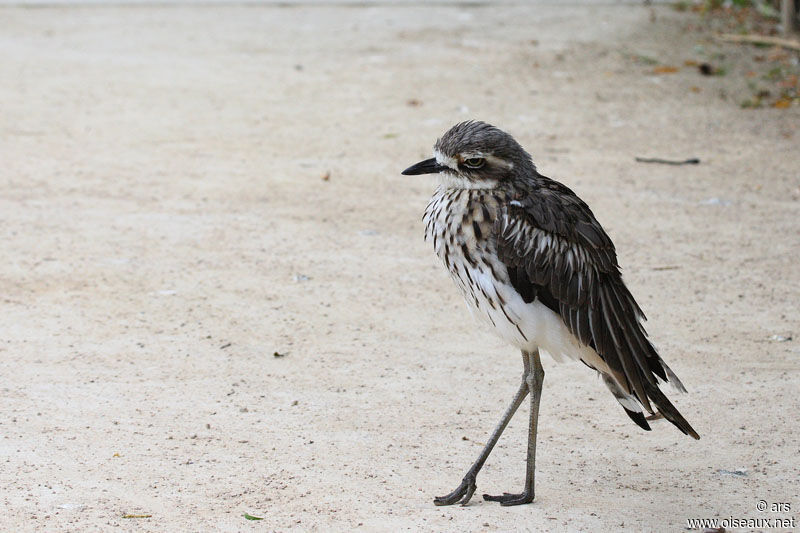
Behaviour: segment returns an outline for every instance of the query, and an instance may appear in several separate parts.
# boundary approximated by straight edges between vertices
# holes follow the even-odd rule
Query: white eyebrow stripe
[[[439,165],[444,165],[454,170],[458,170],[458,162],[455,158],[447,156],[436,149],[434,149],[433,152],[434,157]]]
[[[466,152],[459,154],[461,160],[472,158],[482,158],[491,164],[498,166],[504,167],[510,170],[514,168],[514,164],[511,162],[490,154],[485,154],[482,152],[477,151],[475,152]],[[454,170],[458,170],[458,159],[444,154],[440,151],[434,148],[433,153],[436,160],[439,164],[444,165]]]
[[[510,170],[514,168],[514,163],[500,158],[493,155],[484,155],[480,157],[483,157],[490,163],[498,166],[502,166]]]

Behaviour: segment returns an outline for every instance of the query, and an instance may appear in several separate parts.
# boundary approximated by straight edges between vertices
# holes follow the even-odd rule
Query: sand
[[[2,230],[0,274],[0,529],[7,531],[682,531],[688,518],[800,518],[799,412],[800,248],[799,108],[740,110],[734,74],[706,78],[682,62],[722,49],[734,68],[745,50],[737,44],[714,45],[694,14],[634,5],[400,5],[372,6],[128,6],[3,8],[0,36],[0,226]],[[512,133],[532,153],[542,173],[565,182],[587,201],[615,241],[626,280],[650,319],[647,331],[691,393],[671,397],[703,438],[693,442],[663,420],[644,433],[630,421],[594,375],[582,365],[547,360],[541,411],[536,502],[508,509],[476,498],[467,507],[436,508],[431,499],[456,487],[516,389],[522,369],[519,354],[472,321],[458,293],[422,237],[421,215],[435,184],[428,176],[402,177],[399,171],[430,154],[433,141],[452,124],[470,118],[487,120]],[[522,408],[478,478],[478,495],[522,488],[527,416]],[[701,158],[700,166],[671,166],[636,163],[634,157]],[[758,512],[758,500],[791,504],[787,512]],[[643,56],[680,69],[659,76]]]

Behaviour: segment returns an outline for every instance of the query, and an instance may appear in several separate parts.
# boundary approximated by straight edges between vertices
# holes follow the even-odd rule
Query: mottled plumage
[[[473,315],[522,352],[536,366],[540,350],[558,359],[565,357],[579,360],[602,375],[604,382],[635,423],[650,430],[642,410],[653,413],[653,406],[686,435],[700,437],[660,390],[659,383],[670,382],[681,392],[686,389],[657,353],[642,325],[645,316],[622,280],[613,243],[586,204],[567,187],[538,173],[528,153],[509,135],[486,123],[470,121],[453,126],[434,146],[435,157],[408,168],[406,174],[437,173],[441,181],[424,214],[425,234],[464,296]],[[438,504],[450,503],[458,489],[449,496],[437,499]],[[472,492],[461,490],[460,501],[467,501]],[[525,499],[532,499],[533,487],[531,470],[530,493]],[[526,375],[532,373],[526,363]]]

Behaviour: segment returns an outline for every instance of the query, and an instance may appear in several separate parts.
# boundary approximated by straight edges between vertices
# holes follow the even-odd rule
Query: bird
[[[434,505],[468,504],[476,490],[476,478],[508,423],[529,393],[530,403],[525,481],[522,492],[482,496],[505,506],[527,504],[534,500],[536,445],[539,407],[544,377],[540,354],[547,353],[555,360],[572,359],[597,372],[630,419],[644,430],[651,430],[648,420],[664,417],[690,438],[701,438],[659,387],[667,382],[680,392],[687,392],[683,384],[659,355],[643,326],[646,317],[623,281],[614,244],[586,203],[564,184],[540,174],[530,155],[511,135],[488,123],[472,120],[455,124],[434,143],[433,157],[419,162],[402,171],[403,175],[436,174],[439,183],[424,213],[425,240],[430,242],[465,299],[473,316],[522,353],[523,377],[520,386],[475,463],[452,493],[434,498]]]

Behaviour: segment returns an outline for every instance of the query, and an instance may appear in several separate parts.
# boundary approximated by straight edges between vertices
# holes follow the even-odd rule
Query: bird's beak
[[[431,158],[417,163],[401,172],[404,175],[414,175],[438,173],[448,169],[447,166],[438,164],[435,158]]]

